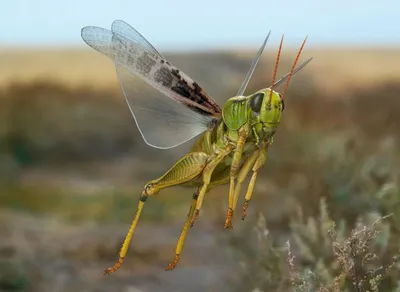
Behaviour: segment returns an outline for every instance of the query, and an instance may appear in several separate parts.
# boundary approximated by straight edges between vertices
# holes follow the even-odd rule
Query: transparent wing
[[[160,91],[172,99],[182,103],[192,109],[205,115],[211,115],[217,118],[221,117],[221,110],[218,104],[195,82],[187,75],[156,54],[150,52],[145,48],[136,44],[123,36],[119,34],[114,34],[109,30],[97,27],[84,27],[81,33],[84,40],[88,45],[107,56],[117,64],[122,66],[133,74],[141,78],[146,82]]]
[[[236,95],[237,96],[241,96],[243,95],[248,84],[260,59],[264,49],[266,45],[268,40],[271,33],[271,31],[270,30],[264,41],[262,45],[254,58],[254,59],[249,70]]]
[[[159,57],[164,58],[139,32],[130,25],[127,23],[121,20],[115,20],[112,24],[111,29],[114,35],[117,34],[131,41],[139,47],[146,49],[147,51],[159,56]]]
[[[293,70],[292,76],[298,72],[306,66],[313,58],[313,56],[305,61]],[[290,74],[290,72],[289,72],[286,74],[281,78],[273,84],[273,88],[275,88],[282,84],[285,80],[286,81]]]
[[[138,127],[146,143],[153,147],[164,149],[175,147],[203,132],[219,117],[220,107],[191,79],[167,62],[159,55],[151,51],[147,41],[143,44],[131,41],[131,30],[124,36],[121,29],[124,25],[118,25],[115,33],[103,28],[93,27],[86,27],[82,29],[82,37],[88,45],[107,56],[115,62],[117,73],[124,95]],[[167,96],[160,96],[160,92]]]
[[[207,128],[210,122],[210,118],[197,113],[168,98],[162,96],[153,88],[144,83],[144,82],[121,66],[116,64],[118,78],[125,97],[132,114],[143,138],[147,144],[153,147],[161,149],[166,149],[175,147],[183,143],[204,132]]]

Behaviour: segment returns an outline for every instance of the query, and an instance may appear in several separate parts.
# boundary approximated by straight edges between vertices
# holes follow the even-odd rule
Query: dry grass
[[[88,48],[83,49],[43,49],[39,50],[17,49],[0,49],[0,86],[13,82],[30,82],[34,80],[54,80],[70,86],[93,86],[102,88],[106,87],[110,88],[117,87],[117,80],[112,62],[100,54]],[[311,56],[315,58],[307,70],[314,83],[322,90],[342,90],[346,87],[362,87],[367,84],[373,86],[388,81],[397,81],[400,77],[400,67],[396,65],[400,60],[400,50],[396,47],[386,48],[307,48],[304,52],[304,58]],[[249,64],[255,52],[238,52],[231,54],[227,54],[231,64],[238,59],[242,61],[243,57]],[[295,53],[295,49],[289,49],[283,52],[281,72],[288,70],[291,61]],[[189,60],[206,53],[185,54],[185,59],[191,69],[189,75],[196,72],[198,64],[194,64]],[[264,70],[271,70],[270,62],[275,56],[275,49],[268,48],[263,61],[268,63]],[[213,57],[205,60],[209,63],[210,70],[216,69]],[[240,74],[244,74],[243,69],[232,66],[233,71],[238,70],[238,78],[242,78]],[[216,58],[225,52],[215,52]]]
[[[61,82],[69,86],[79,86],[83,85],[101,87],[105,87],[116,86],[117,80],[112,62],[94,51],[89,49],[75,50],[62,49],[56,50],[31,50],[19,49],[15,50],[9,49],[4,49],[0,51],[0,85],[4,86],[12,82],[31,82],[37,80],[41,80]]]

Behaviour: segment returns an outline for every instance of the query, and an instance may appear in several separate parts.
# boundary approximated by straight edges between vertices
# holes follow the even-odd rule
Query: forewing
[[[237,96],[241,96],[243,95],[250,80],[259,61],[262,55],[264,49],[266,45],[268,40],[271,33],[271,31],[270,30],[264,41],[262,45],[256,55],[247,74],[238,91],[236,95]]]
[[[195,82],[189,77],[160,56],[151,52],[145,47],[137,45],[129,39],[120,34],[114,34],[110,31],[106,29],[95,27],[86,27],[82,29],[82,37],[88,45],[106,55],[116,63],[142,79],[146,82],[171,98],[186,105],[192,109],[205,115],[211,115],[217,118],[220,117],[221,110],[217,103]]]
[[[115,62],[118,76],[124,95],[142,135],[147,144],[157,148],[171,148],[181,144],[206,130],[214,121],[220,117],[220,107],[202,91],[200,87],[188,77],[170,64],[158,54],[150,50],[148,46],[133,41],[119,33],[113,33],[106,29],[95,27],[84,27],[82,31],[82,37],[88,45],[109,57]],[[145,82],[159,91],[152,90],[150,86],[140,86],[140,81]],[[160,96],[159,92],[169,97]]]

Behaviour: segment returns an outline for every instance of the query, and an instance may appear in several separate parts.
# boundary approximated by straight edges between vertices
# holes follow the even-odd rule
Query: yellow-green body
[[[270,89],[264,89],[246,97],[234,97],[229,99],[225,104],[223,108],[223,115],[219,125],[211,129],[200,136],[192,147],[190,152],[202,152],[211,155],[216,151],[225,147],[230,143],[235,145],[239,138],[239,129],[246,129],[247,135],[242,154],[242,160],[239,164],[239,168],[248,157],[264,143],[271,143],[276,129],[280,121],[283,105],[279,93],[273,92],[271,99],[271,110],[268,110],[268,101]],[[229,170],[232,164],[234,152],[230,152],[216,168],[213,173],[212,180],[217,185],[229,182]],[[250,98],[258,93],[263,93],[266,99],[258,115],[253,112],[250,106]],[[201,184],[201,179],[190,182],[189,185],[197,184]]]
[[[104,273],[110,273],[116,271],[121,265],[126,254],[144,204],[148,197],[156,194],[162,189],[177,185],[197,187],[197,191],[194,194],[188,216],[177,245],[175,259],[166,269],[169,270],[174,268],[178,262],[188,230],[197,218],[205,195],[214,186],[230,183],[229,198],[229,205],[225,228],[232,228],[232,216],[236,206],[241,186],[250,171],[253,172],[245,198],[242,220],[245,216],[247,207],[252,195],[258,171],[265,163],[268,147],[271,143],[276,129],[280,122],[283,109],[283,101],[279,93],[266,88],[246,97],[241,96],[230,98],[225,104],[222,111],[222,119],[198,138],[189,152],[182,158],[163,175],[159,178],[146,183],[141,196],[139,206],[120,252],[119,261]]]
[[[282,36],[275,65],[271,86],[248,96],[242,96],[261,56],[271,32],[268,33],[235,97],[229,98],[222,108],[192,79],[170,63],[137,31],[127,23],[117,20],[111,26],[111,30],[92,26],[82,27],[81,36],[88,45],[107,56],[115,63],[118,77],[126,100],[141,134],[148,145],[162,149],[172,148],[203,132],[194,144],[191,150],[160,177],[149,182],[144,186],[136,213],[120,251],[119,260],[110,268],[104,271],[105,275],[114,272],[121,266],[126,255],[144,205],[148,197],[158,194],[162,189],[178,185],[196,187],[186,221],[176,247],[174,261],[165,269],[170,270],[176,267],[188,231],[198,216],[206,193],[215,186],[229,183],[229,197],[225,228],[232,228],[232,217],[235,210],[242,185],[248,174],[252,172],[243,207],[242,220],[246,215],[246,210],[253,193],[258,172],[267,159],[268,146],[272,144],[275,131],[280,122],[284,106],[283,99],[291,77],[308,63],[311,58],[298,67],[295,67],[307,38],[303,41],[290,72],[276,81],[276,76],[283,40]],[[164,100],[156,98],[151,94],[143,93],[140,99],[134,85],[136,80],[132,77],[138,77],[169,98]],[[143,118],[148,116],[152,118],[160,131],[165,124],[166,130],[161,132],[153,131]],[[282,95],[272,90],[287,80]],[[176,101],[183,106],[178,110]]]

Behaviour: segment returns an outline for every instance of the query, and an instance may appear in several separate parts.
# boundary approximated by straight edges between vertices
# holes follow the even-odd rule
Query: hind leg
[[[109,274],[114,272],[120,268],[126,255],[140,216],[144,205],[149,195],[150,196],[155,195],[161,190],[168,187],[185,183],[192,180],[201,174],[207,163],[208,159],[208,154],[201,152],[194,152],[186,155],[181,159],[169,170],[165,174],[159,178],[151,181],[146,184],[141,194],[136,213],[128,231],[120,251],[118,261],[111,267],[105,270],[103,274]]]
[[[165,270],[171,270],[175,268],[179,261],[181,252],[182,252],[184,243],[189,229],[190,228],[190,224],[193,217],[197,200],[199,191],[197,188],[197,190],[193,195],[192,201],[191,204],[187,217],[186,221],[179,237],[175,250],[175,257],[173,261],[167,266]]]
[[[191,221],[193,217],[199,192],[199,187],[193,194],[191,205],[188,212],[186,221],[179,237],[175,250],[175,257],[173,261],[166,267],[166,270],[171,270],[175,268],[179,261],[181,252],[182,252],[184,243],[189,229],[191,224]],[[230,168],[228,166],[227,168],[217,173],[213,173],[211,181],[207,190],[207,192],[213,187],[225,184],[229,182],[230,176],[229,177],[230,172]]]

